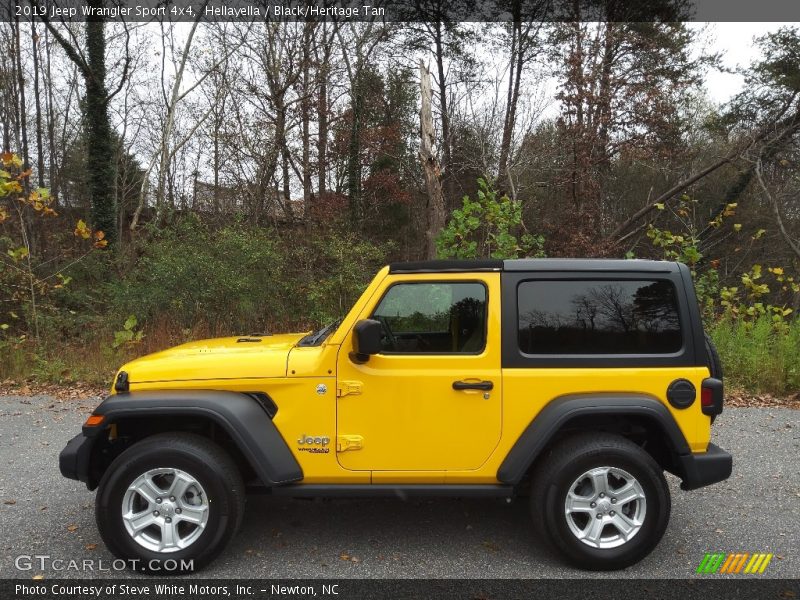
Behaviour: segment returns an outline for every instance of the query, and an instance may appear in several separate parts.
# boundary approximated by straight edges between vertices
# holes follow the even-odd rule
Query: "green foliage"
[[[22,351],[20,343],[15,340],[9,340],[0,338],[0,379],[4,380],[15,378],[30,372],[30,362],[26,353]]]
[[[136,328],[138,321],[135,315],[130,315],[125,321],[123,325],[123,329],[114,332],[114,342],[111,344],[114,349],[126,344],[135,344],[141,342],[144,335],[143,330],[136,330]]]
[[[786,321],[783,327],[776,331],[775,323],[768,313],[751,320],[745,320],[726,317],[712,324],[708,329],[724,365],[726,381],[734,387],[752,391],[779,394],[789,393],[800,389],[800,321],[796,320]]]
[[[684,263],[691,269],[699,303],[704,316],[708,320],[713,319],[717,303],[717,299],[719,292],[719,273],[714,267],[699,268],[703,256],[699,249],[699,240],[694,234],[675,234],[667,230],[662,230],[650,224],[647,231],[647,235],[653,246],[660,250],[664,260],[676,261]]]
[[[448,224],[440,233],[436,241],[439,258],[497,258],[501,259],[525,257],[543,257],[544,236],[524,232],[520,236],[517,232],[524,228],[521,203],[513,202],[506,194],[499,197],[492,184],[484,178],[479,178],[478,183],[477,199],[473,200],[466,196],[462,200],[462,208],[454,210]]]
[[[704,256],[699,249],[700,240],[694,233],[676,234],[650,224],[647,233],[652,245],[660,250],[664,260],[678,261],[686,264],[691,268],[699,303],[706,323],[710,324],[719,318],[745,322],[768,318],[776,332],[782,333],[788,327],[787,320],[794,311],[782,304],[768,302],[777,299],[774,290],[800,292],[800,287],[793,276],[786,275],[783,268],[778,266],[768,268],[765,273],[760,264],[755,264],[739,277],[741,286],[721,286],[716,261],[703,261]],[[735,216],[737,203],[729,203],[708,225],[714,228],[721,228],[726,218]],[[687,213],[686,204],[693,200],[684,194],[678,213]],[[753,241],[761,238],[765,233],[765,229],[759,229],[750,237]],[[739,235],[742,225],[734,222],[731,230]],[[764,279],[767,274],[772,278],[773,287]]]
[[[302,243],[295,239],[281,240],[274,231],[235,224],[214,231],[194,217],[179,222],[170,230],[158,233],[142,247],[142,255],[125,278],[110,282],[108,288],[113,314],[125,316],[136,313],[142,324],[152,324],[158,318],[188,329],[200,322],[208,324],[211,331],[234,333],[313,326],[343,315],[384,261],[385,250],[352,235],[320,231],[309,235]]]
[[[108,242],[103,231],[92,231],[83,220],[78,220],[73,234],[76,238],[93,244],[88,251],[84,247],[79,247],[84,254],[75,259],[67,252],[53,260],[40,255],[31,240],[39,234],[39,229],[45,229],[45,221],[58,216],[53,207],[54,200],[46,188],[32,189],[30,181],[31,169],[23,170],[23,160],[11,152],[4,152],[0,157],[0,225],[8,222],[3,228],[6,235],[0,236],[0,295],[3,299],[0,316],[0,332],[5,336],[15,336],[23,340],[31,333],[35,339],[39,338],[41,320],[54,311],[56,300],[54,292],[67,286],[71,279],[62,273],[61,262],[76,264],[91,254],[91,248],[98,249],[106,247]]]
[[[109,283],[109,293],[114,313],[124,315],[136,314],[145,322],[152,322],[156,317],[165,318],[186,329],[199,321],[208,322],[213,330],[222,323],[242,332],[258,310],[264,315],[273,309],[280,290],[273,284],[280,262],[272,240],[261,230],[248,231],[236,224],[214,232],[194,217],[179,221],[173,228],[155,234],[142,248],[143,253],[126,278]]]
[[[208,335],[231,335],[261,331],[305,331],[344,316],[380,267],[386,263],[391,247],[372,243],[353,233],[310,228],[286,233],[282,239],[277,231],[236,224],[215,229],[193,217],[176,221],[166,230],[149,229],[129,251],[132,256],[92,253],[56,278],[51,301],[39,315],[42,343],[38,346],[24,335],[12,335],[0,330],[0,378],[31,379],[50,382],[85,381],[106,383],[115,366],[135,356],[167,347],[183,340]]]
[[[296,322],[299,318],[306,325],[325,324],[345,315],[377,271],[386,262],[385,258],[391,247],[387,245],[376,245],[351,233],[340,233],[328,231],[312,237],[310,245],[291,248],[284,259],[285,265],[282,286],[287,292],[279,309],[280,319]]]
[[[776,302],[780,292],[800,293],[800,285],[779,266],[764,268],[759,264],[752,265],[750,269],[738,276],[739,285],[722,286],[716,261],[706,261],[698,248],[700,239],[694,234],[676,234],[650,225],[647,234],[652,244],[661,251],[663,259],[683,262],[691,268],[706,327],[713,340],[722,360],[727,380],[736,387],[752,391],[782,394],[798,389],[800,385],[800,321],[794,318],[792,309]],[[731,202],[708,226],[721,229],[726,219],[735,215],[737,204]],[[760,228],[750,237],[752,241],[760,239],[766,231]],[[741,224],[734,223],[731,228],[735,235],[741,234]],[[685,204],[692,201],[686,196],[677,211],[686,210]]]

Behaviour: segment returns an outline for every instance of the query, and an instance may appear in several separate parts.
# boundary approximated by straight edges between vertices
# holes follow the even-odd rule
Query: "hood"
[[[265,336],[261,337],[239,336],[194,341],[138,358],[124,365],[120,370],[127,372],[131,384],[159,382],[221,379],[282,377],[286,375],[288,353],[305,334],[298,333]]]

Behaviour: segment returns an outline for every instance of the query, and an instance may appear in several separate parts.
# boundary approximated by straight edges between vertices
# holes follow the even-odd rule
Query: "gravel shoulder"
[[[586,573],[567,567],[533,537],[525,501],[440,499],[430,500],[295,500],[250,495],[241,532],[218,560],[202,573],[203,577],[235,578],[344,577],[369,578],[616,578],[621,574]],[[776,555],[763,577],[796,578],[800,570],[800,411],[783,408],[727,408],[714,426],[714,442],[734,454],[734,473],[728,481],[693,492],[681,492],[677,479],[670,477],[673,499],[672,519],[662,542],[648,558],[623,572],[626,578],[691,578],[705,552],[769,552]],[[51,569],[17,570],[14,559],[21,555],[45,555],[65,561],[91,559],[112,563],[113,557],[104,549],[93,520],[94,496],[83,484],[63,478],[58,471],[57,456],[99,399],[93,398],[0,395],[0,577],[90,578],[98,573]]]

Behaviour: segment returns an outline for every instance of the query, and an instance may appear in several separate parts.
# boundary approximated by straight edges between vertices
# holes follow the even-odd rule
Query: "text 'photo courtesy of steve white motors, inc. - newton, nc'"
[[[257,585],[202,583],[175,584],[171,583],[113,583],[91,584],[54,583],[35,583],[15,583],[14,592],[18,598],[27,597],[43,598],[47,597],[82,598],[92,597],[99,598],[124,597],[132,598],[153,597],[207,597],[212,598],[253,596],[257,595],[314,597],[319,596],[339,596],[341,585],[334,583],[305,584],[290,584],[261,582]]]
[[[213,3],[207,2],[189,3],[137,2],[132,0],[125,3],[111,4],[104,6],[94,6],[76,3],[61,4],[17,2],[14,11],[16,17],[74,20],[89,19],[99,17],[111,19],[129,19],[134,20],[168,18],[199,18],[207,20],[224,19],[256,19],[289,18],[314,20],[335,18],[350,19],[380,18],[385,16],[385,8],[367,4],[348,4],[329,6],[314,4],[223,3]]]

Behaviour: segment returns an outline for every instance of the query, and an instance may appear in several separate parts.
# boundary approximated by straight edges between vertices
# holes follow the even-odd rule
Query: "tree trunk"
[[[279,203],[288,219],[293,220],[293,214],[290,194],[291,194],[289,174],[289,152],[286,133],[286,110],[283,94],[274,98],[274,102],[276,110],[276,140],[281,160],[281,168],[282,190]]]
[[[112,142],[112,133],[108,117],[105,54],[106,47],[104,18],[94,18],[86,22],[86,48],[88,72],[85,77],[86,94],[85,98],[86,110],[85,115],[87,134],[87,159],[92,225],[105,233],[107,239],[113,243],[116,239],[116,210],[113,191],[115,180],[114,149]],[[99,8],[103,6],[103,0],[90,0],[89,4]]]
[[[44,173],[45,169],[44,164],[43,141],[42,118],[42,114],[39,84],[39,58],[38,43],[39,39],[34,22],[35,21],[31,20],[32,51],[33,57],[34,81],[35,110],[36,124],[37,160],[37,179],[39,187],[44,187]]]
[[[574,46],[572,59],[572,76],[574,84],[575,104],[575,122],[571,124],[572,154],[571,191],[573,205],[576,213],[581,211],[583,191],[581,174],[584,162],[583,158],[585,142],[584,137],[584,83],[583,64],[584,60],[583,51],[583,33],[582,24],[576,20],[572,25],[574,36]],[[575,13],[580,14],[577,7]]]
[[[44,19],[45,24],[70,59],[81,72],[85,83],[84,119],[87,142],[86,160],[91,211],[90,221],[95,228],[103,231],[109,242],[113,243],[117,238],[115,196],[113,192],[115,181],[114,145],[108,115],[108,103],[110,98],[106,88],[105,41],[105,17],[93,17],[86,22],[86,48],[83,54],[58,32],[48,20]],[[104,0],[86,0],[89,6],[98,10],[104,7]],[[127,75],[127,61],[124,74],[120,82],[120,88]]]
[[[219,185],[220,181],[220,168],[221,164],[220,159],[220,133],[222,125],[221,119],[218,113],[214,118],[213,143],[213,202],[214,212],[218,213],[220,209],[220,189]]]
[[[419,64],[420,74],[421,102],[420,120],[421,132],[421,140],[419,154],[425,179],[427,194],[426,257],[432,259],[437,256],[436,239],[439,233],[446,223],[445,204],[440,177],[440,167],[437,159],[433,151],[435,137],[431,105],[432,94],[430,73],[421,60]]]
[[[522,58],[520,44],[521,22],[515,21],[511,24],[512,32],[512,38],[509,63],[509,78],[506,107],[499,158],[497,180],[502,181],[507,177],[508,161],[516,113],[516,107],[519,90],[518,81],[522,64],[517,64]]]
[[[8,71],[4,71],[2,79],[4,85],[0,89],[0,119],[2,119],[3,137],[2,146],[3,152],[11,152],[11,134],[13,126],[13,120],[12,113],[14,104],[13,97],[13,86],[9,81]]]
[[[327,153],[328,131],[328,94],[329,62],[331,57],[333,36],[328,40],[327,33],[327,23],[320,23],[322,30],[322,57],[319,61],[317,74],[318,82],[318,101],[317,105],[318,131],[317,147],[318,177],[318,196],[324,194],[327,188]]]
[[[364,209],[362,205],[361,188],[361,175],[360,146],[362,103],[361,66],[359,65],[352,83],[351,122],[347,161],[347,187],[350,211],[353,222],[360,225],[364,216]]]
[[[49,35],[49,31],[45,28],[45,43],[46,63],[45,70],[47,82],[46,87],[47,92],[46,97],[48,141],[49,157],[49,166],[48,177],[51,195],[53,199],[54,205],[58,204],[60,185],[60,176],[58,166],[58,159],[56,151],[55,134],[55,116],[53,92],[53,85],[51,71],[51,53]]]
[[[443,162],[440,169],[445,172],[444,185],[448,202],[455,203],[456,199],[453,187],[452,167],[451,162],[452,158],[450,132],[450,124],[448,108],[447,91],[444,68],[444,55],[442,22],[438,20],[435,24],[435,53],[438,81],[438,90],[440,98]]]
[[[26,171],[30,166],[29,151],[27,131],[27,117],[26,119],[27,106],[25,96],[25,81],[21,58],[20,29],[19,17],[15,17],[14,26],[16,65],[18,86],[19,102],[19,124],[21,136],[23,167]],[[25,187],[29,185],[26,178]]]
[[[313,37],[313,26],[306,24],[304,31],[303,45],[301,118],[302,155],[303,210],[304,218],[311,214],[311,203],[313,195],[310,155],[310,119],[311,85],[310,69],[311,55],[311,44]]]

